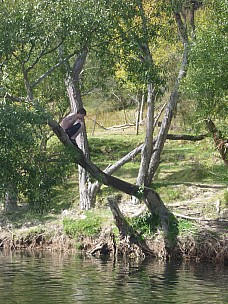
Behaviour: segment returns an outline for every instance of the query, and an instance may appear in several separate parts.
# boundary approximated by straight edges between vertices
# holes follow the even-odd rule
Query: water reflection
[[[227,267],[217,268],[210,264],[205,265],[203,264],[198,265],[174,262],[175,263],[166,263],[162,261],[152,260],[148,260],[141,262],[120,260],[114,260],[106,258],[97,258],[87,257],[80,255],[72,255],[61,253],[27,252],[14,253],[8,254],[0,252],[0,304],[33,303],[33,304],[72,303],[134,303],[134,302],[145,303],[228,303],[227,282],[228,284],[228,271]]]

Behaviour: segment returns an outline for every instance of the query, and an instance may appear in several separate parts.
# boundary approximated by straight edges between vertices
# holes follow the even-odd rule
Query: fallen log
[[[167,134],[167,137],[166,138],[170,140],[184,140],[195,141],[199,141],[205,139],[206,135],[207,136],[206,134],[200,135],[193,135],[179,134],[181,135],[173,134]]]
[[[120,233],[120,238],[123,239],[129,237],[130,243],[133,243],[137,245],[142,251],[145,255],[154,255],[153,251],[148,247],[145,241],[141,238],[140,234],[133,229],[126,220],[120,210],[114,197],[108,197],[108,202],[115,221],[117,227]]]

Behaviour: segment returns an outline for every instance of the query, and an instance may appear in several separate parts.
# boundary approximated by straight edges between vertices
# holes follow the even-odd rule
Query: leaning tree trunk
[[[82,151],[71,142],[68,137],[63,130],[56,121],[49,119],[48,122],[49,125],[62,143],[68,148],[68,152],[71,153],[72,159],[94,177],[96,180],[105,185],[110,186],[118,190],[135,197],[144,201],[150,212],[154,215],[158,215],[161,221],[161,226],[163,230],[166,244],[167,252],[171,254],[172,247],[175,243],[177,234],[178,234],[177,221],[173,214],[167,208],[156,191],[146,187],[141,190],[141,187],[127,182],[107,174],[101,170],[84,155]]]
[[[119,239],[122,240],[126,240],[129,236],[129,242],[132,243],[136,244],[142,251],[145,255],[154,255],[153,251],[149,248],[145,240],[141,238],[141,235],[135,230],[133,228],[124,217],[124,216],[120,210],[117,203],[115,198],[111,197],[108,197],[107,199],[117,227],[119,231]]]
[[[147,178],[147,175],[149,164],[151,157],[153,149],[153,129],[154,109],[154,102],[155,98],[154,91],[152,84],[149,84],[148,87],[147,109],[147,116],[146,121],[147,119],[146,128],[146,135],[144,143],[141,154],[141,161],[139,170],[137,178],[136,184],[141,186],[143,187]]]
[[[145,184],[148,186],[151,184],[152,180],[160,162],[161,153],[162,153],[168,132],[172,121],[173,115],[176,110],[178,99],[179,94],[178,93],[180,82],[186,74],[187,67],[188,63],[188,58],[189,46],[187,32],[186,24],[182,21],[180,13],[175,12],[175,17],[179,32],[180,37],[183,43],[183,50],[182,61],[178,76],[168,102],[159,133],[157,137],[156,143],[154,147],[154,151],[150,161],[148,172],[148,176]]]

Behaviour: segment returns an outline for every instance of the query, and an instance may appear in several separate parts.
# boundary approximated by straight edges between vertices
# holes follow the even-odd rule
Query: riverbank
[[[138,246],[132,243],[127,239],[119,241],[114,236],[113,231],[106,229],[102,230],[100,235],[91,237],[81,235],[77,240],[64,233],[64,230],[61,224],[49,225],[40,224],[36,226],[28,228],[9,230],[1,230],[0,237],[0,250],[6,251],[29,250],[42,250],[66,252],[81,252],[87,255],[100,255],[121,256],[132,259],[144,259],[146,256]],[[219,231],[224,230],[227,223],[220,221],[213,221],[213,230],[205,229],[206,225],[199,225],[197,233],[179,236],[177,239],[177,244],[173,249],[171,258],[166,255],[165,243],[161,232],[155,235],[146,239],[146,242],[151,251],[150,257],[161,259],[178,259],[199,262],[212,262],[212,263],[228,265],[228,241],[227,234]],[[214,229],[216,224],[216,232]]]
[[[152,187],[159,194],[164,203],[173,213],[178,220],[178,233],[175,234],[174,245],[171,252],[167,252],[162,232],[157,221],[148,214],[145,204],[133,205],[128,196],[107,187],[103,187],[97,196],[96,208],[85,212],[79,211],[79,191],[77,181],[78,177],[75,168],[70,177],[66,176],[66,183],[60,184],[52,201],[46,203],[50,211],[46,214],[40,215],[29,209],[26,203],[10,214],[0,211],[0,250],[22,250],[78,251],[92,255],[102,254],[115,255],[124,255],[131,258],[138,258],[143,259],[146,253],[126,239],[120,241],[119,233],[108,205],[107,196],[117,197],[118,205],[124,216],[138,233],[140,238],[145,241],[150,255],[159,259],[173,258],[227,264],[228,258],[228,180],[227,170],[209,142],[192,143],[183,141],[177,143],[167,142],[158,171],[155,176]],[[139,144],[140,138],[136,137],[131,140],[125,137],[116,135],[90,139],[91,156],[102,169],[106,167],[113,162],[113,158],[118,159]],[[139,156],[115,172],[119,178],[134,183],[136,179],[140,160]]]
[[[42,250],[72,252],[82,252],[88,255],[100,255],[123,256],[133,259],[135,258],[140,259],[145,259],[145,252],[140,248],[128,239],[120,239],[111,213],[108,207],[95,209],[85,212],[80,212],[75,209],[64,210],[58,215],[50,213],[42,217],[31,219],[25,217],[26,212],[31,213],[23,209],[18,211],[13,215],[14,221],[12,219],[11,215],[2,213],[0,223],[0,249],[9,251],[22,250]],[[162,232],[159,228],[153,231],[149,231],[145,224],[148,217],[147,210],[143,204],[133,205],[123,199],[119,201],[118,206],[123,214],[136,229],[140,229],[142,238],[144,239],[150,251],[148,254],[153,258],[164,259],[175,259],[190,260],[200,262],[209,262],[228,265],[228,230],[227,209],[219,210],[218,196],[224,191],[224,187],[203,185],[191,185],[191,191],[197,193],[193,199],[169,204],[167,205],[177,217],[179,224],[179,233],[175,241],[175,245],[172,249],[171,255],[167,252]]]

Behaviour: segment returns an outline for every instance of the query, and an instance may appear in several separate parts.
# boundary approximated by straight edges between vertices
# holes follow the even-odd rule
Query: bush
[[[5,193],[9,192],[15,195],[15,200],[20,201],[22,203],[27,203],[37,211],[42,212],[50,208],[50,202],[53,196],[53,190],[55,186],[60,184],[66,173],[68,161],[63,159],[55,144],[54,148],[50,148],[43,144],[47,141],[49,129],[41,124],[44,119],[44,113],[33,108],[30,105],[21,103],[20,105],[5,101],[0,101],[0,114],[1,118],[0,125],[0,162],[1,166],[0,177],[0,197],[4,197]]]
[[[158,216],[153,215],[149,213],[145,213],[147,214],[141,215],[138,217],[133,218],[129,219],[129,222],[133,229],[138,231],[140,234],[145,235],[145,236],[150,235],[156,232],[158,226],[160,226],[160,220]]]

